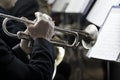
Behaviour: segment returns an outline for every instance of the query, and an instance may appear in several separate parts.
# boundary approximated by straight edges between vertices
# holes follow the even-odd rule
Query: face
[[[6,9],[8,9],[15,6],[15,2],[16,4],[17,0],[0,0],[0,4],[1,2],[0,6]]]
[[[16,0],[7,0],[9,6],[7,7],[9,8],[14,7],[16,2],[18,1]]]
[[[11,4],[11,7],[14,7],[16,2],[18,1],[16,0],[10,0]]]

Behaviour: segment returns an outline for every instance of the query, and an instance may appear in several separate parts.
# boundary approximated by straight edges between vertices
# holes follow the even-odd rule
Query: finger
[[[55,25],[54,22],[50,16],[46,14],[43,14],[42,19],[43,17],[43,20],[47,21],[51,26],[52,27],[54,28]]]
[[[52,21],[52,19],[49,15],[45,14],[43,14],[44,18],[45,18],[50,21]]]
[[[36,26],[41,20],[42,13],[40,12],[35,12],[35,17],[36,17],[34,26]]]
[[[23,22],[26,26],[26,28],[29,24],[27,22]],[[26,17],[21,17],[21,19],[28,20]]]
[[[42,13],[40,12],[35,12],[35,16],[37,21],[40,21],[41,19]]]
[[[28,28],[23,32],[28,35],[29,35],[29,33]]]

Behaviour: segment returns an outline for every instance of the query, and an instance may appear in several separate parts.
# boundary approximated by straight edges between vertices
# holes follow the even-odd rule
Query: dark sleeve
[[[22,61],[27,64],[29,62],[28,55],[20,48],[20,44],[17,45],[12,48],[13,52],[13,53],[16,57]]]
[[[52,76],[54,68],[54,62],[55,54],[53,45],[48,42],[47,40],[40,38],[41,39],[36,39],[34,42],[34,46],[33,51],[31,55],[31,60],[30,58],[29,64],[26,64],[21,61],[13,55],[12,54],[12,53],[4,43],[0,43],[0,74],[4,75],[2,76],[6,76],[6,78],[13,80],[51,80],[52,78]]]

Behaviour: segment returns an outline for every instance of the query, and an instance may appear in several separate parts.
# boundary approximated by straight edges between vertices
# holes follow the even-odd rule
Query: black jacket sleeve
[[[3,80],[10,80],[8,79],[15,80],[51,80],[52,78],[52,76],[54,68],[54,64],[55,54],[53,45],[46,40],[41,38],[40,39],[36,39],[34,42],[33,49],[29,63],[27,64],[24,63],[13,55],[12,55],[13,53],[2,40],[0,40],[0,74],[2,78],[3,76]]]
[[[22,61],[27,64],[29,61],[28,55],[20,48],[20,44],[18,44],[12,48],[13,52],[13,53],[16,57]]]

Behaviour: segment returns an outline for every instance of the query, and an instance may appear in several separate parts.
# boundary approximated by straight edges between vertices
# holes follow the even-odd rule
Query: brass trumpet
[[[87,49],[90,49],[95,43],[97,38],[98,32],[97,28],[95,27],[97,26],[90,24],[92,25],[90,25],[86,28],[84,29],[86,30],[77,30],[79,31],[72,30],[68,30],[56,27],[55,26],[55,31],[59,31],[66,34],[71,34],[75,36],[73,37],[75,37],[73,42],[71,43],[70,43],[67,41],[61,41],[53,40],[52,38],[51,43],[52,43],[56,45],[63,46],[71,47],[76,46],[78,46],[81,41],[83,47]],[[3,20],[2,27],[4,32],[9,36],[17,37],[21,39],[21,38],[30,39],[30,36],[22,33],[20,31],[19,34],[14,34],[9,32],[6,28],[7,21],[11,20],[15,20],[19,22],[23,22],[30,23],[34,24],[34,21],[29,20],[25,20],[21,18],[16,17],[9,15],[5,15],[7,14],[0,13],[0,16],[6,18]]]

